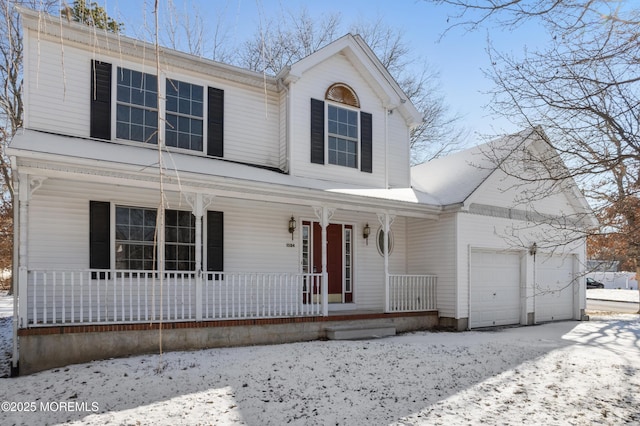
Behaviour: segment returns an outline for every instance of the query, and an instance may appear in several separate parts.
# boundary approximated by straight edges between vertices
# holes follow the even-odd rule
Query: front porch
[[[401,275],[389,274],[386,279],[385,304],[377,310],[359,310],[357,304],[328,304],[328,290],[322,273],[271,273],[209,272],[205,273],[140,271],[90,269],[85,270],[21,270],[26,286],[20,289],[18,325],[21,329],[57,326],[150,323],[221,321],[257,319],[327,317],[331,315],[351,316],[365,314],[381,314],[436,311],[436,296],[437,278],[433,275]],[[342,308],[335,311],[331,307]]]
[[[164,351],[187,350],[235,346],[275,344],[327,339],[332,329],[345,327],[362,328],[393,328],[397,333],[435,328],[439,320],[436,308],[436,277],[431,275],[389,275],[387,280],[389,309],[358,309],[356,304],[343,304],[340,310],[331,309],[321,274],[253,273],[231,273],[219,272],[202,274],[167,272],[162,275],[152,271],[90,270],[25,270],[27,287],[19,298],[18,334],[20,341],[19,374],[29,374],[47,369],[94,360]]]

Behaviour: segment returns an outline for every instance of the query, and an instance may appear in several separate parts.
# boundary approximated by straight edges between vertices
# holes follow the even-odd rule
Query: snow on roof
[[[487,143],[444,157],[437,159],[412,167],[411,172],[412,187],[433,197],[443,206],[463,203],[497,168],[496,159],[503,160],[519,145],[525,141],[535,132],[532,128],[512,135],[508,135]]]

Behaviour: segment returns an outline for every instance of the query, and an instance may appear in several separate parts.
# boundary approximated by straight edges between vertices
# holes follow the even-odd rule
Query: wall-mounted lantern
[[[535,242],[530,246],[529,250],[529,254],[535,257],[537,253],[537,243]]]
[[[371,231],[369,226],[368,223],[367,223],[363,229],[363,238],[365,239],[366,243],[367,246],[368,244],[368,240],[370,235],[370,231]]]
[[[291,235],[292,240],[293,242],[293,235],[295,231],[297,223],[293,216],[291,216],[291,217],[288,224],[288,231]]]

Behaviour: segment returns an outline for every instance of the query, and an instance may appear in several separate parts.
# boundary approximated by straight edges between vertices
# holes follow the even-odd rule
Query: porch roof
[[[174,184],[187,191],[201,190],[228,195],[233,192],[248,194],[281,197],[278,201],[298,204],[339,203],[351,204],[355,208],[395,210],[399,213],[415,216],[435,216],[441,212],[440,203],[427,193],[411,188],[370,188],[324,180],[298,177],[270,169],[190,153],[174,152],[170,149],[163,154],[163,161],[166,165],[166,180],[169,185]],[[136,185],[150,185],[158,179],[158,153],[155,145],[138,145],[68,136],[34,130],[20,130],[13,139],[7,151],[8,155],[40,163],[27,170],[31,174],[40,174],[44,175],[77,173],[90,176],[97,181],[108,179],[124,179],[137,182]]]

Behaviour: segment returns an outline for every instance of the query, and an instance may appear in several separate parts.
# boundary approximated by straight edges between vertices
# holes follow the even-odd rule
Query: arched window
[[[347,85],[341,83],[337,83],[330,86],[325,95],[325,99],[332,102],[327,103],[328,156],[328,163],[332,164],[354,168],[358,167],[359,124],[358,115],[359,101],[354,91]],[[347,108],[336,105],[336,103],[344,104]]]
[[[311,99],[311,163],[320,164],[330,164],[354,168],[372,174],[373,166],[373,151],[372,147],[373,135],[373,125],[372,114],[360,110],[361,104],[356,92],[349,86],[343,83],[334,83],[326,90],[324,100]]]

